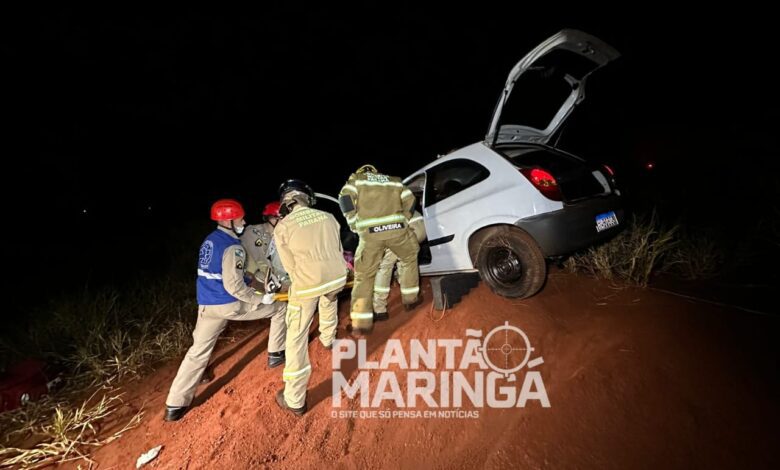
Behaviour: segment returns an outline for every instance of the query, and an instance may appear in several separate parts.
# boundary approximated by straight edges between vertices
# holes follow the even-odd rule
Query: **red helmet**
[[[214,203],[211,208],[211,219],[215,221],[227,221],[242,218],[245,214],[244,209],[238,201],[231,199],[221,199]]]
[[[265,207],[262,215],[268,217],[279,217],[280,203],[279,201],[275,201],[268,203]]]

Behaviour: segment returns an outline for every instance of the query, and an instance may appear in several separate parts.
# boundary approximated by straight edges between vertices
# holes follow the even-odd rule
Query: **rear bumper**
[[[625,227],[625,214],[620,196],[614,195],[603,197],[597,197],[565,206],[560,210],[518,220],[515,225],[529,233],[539,245],[545,257],[551,257],[565,255],[608,239],[620,232]],[[614,210],[618,220],[618,226],[597,232],[595,219],[597,215]]]

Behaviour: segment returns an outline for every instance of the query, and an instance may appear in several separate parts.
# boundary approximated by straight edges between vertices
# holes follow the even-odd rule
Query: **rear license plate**
[[[600,232],[616,226],[618,225],[618,220],[616,215],[614,211],[609,211],[609,212],[597,215],[595,219],[596,223],[596,228],[597,232]]]

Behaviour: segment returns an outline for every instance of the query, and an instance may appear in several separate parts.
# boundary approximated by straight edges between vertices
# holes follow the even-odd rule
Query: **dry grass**
[[[89,450],[116,440],[125,432],[137,426],[142,418],[144,412],[138,411],[121,428],[107,436],[100,436],[100,424],[122,405],[121,393],[112,387],[100,387],[78,407],[73,407],[67,402],[53,404],[53,413],[50,419],[27,423],[28,429],[22,430],[41,437],[39,443],[28,448],[0,447],[0,457],[4,458],[0,466],[19,466],[23,468],[36,468],[58,462],[83,459],[89,461]]]
[[[674,275],[683,279],[690,280],[707,279],[712,278],[719,274],[725,262],[725,254],[717,241],[708,237],[704,232],[685,232],[680,234],[679,241],[665,257],[662,272]]]
[[[142,411],[136,414],[117,431],[102,436],[101,427],[122,406],[120,383],[140,377],[153,370],[156,364],[180,355],[191,343],[194,304],[191,279],[180,282],[167,279],[155,284],[140,283],[122,292],[111,290],[94,293],[86,292],[75,298],[61,300],[56,303],[52,313],[31,327],[28,352],[14,345],[3,349],[29,354],[36,350],[50,363],[57,363],[66,371],[63,378],[65,384],[61,391],[12,411],[0,414],[0,467],[16,466],[30,468],[67,460],[82,459],[89,461],[90,450],[116,439],[141,421]]]
[[[566,265],[569,270],[583,272],[602,278],[610,280],[622,280],[643,286],[647,285],[650,277],[661,265],[663,258],[678,242],[675,238],[675,234],[679,230],[678,226],[667,227],[662,225],[658,219],[657,215],[654,211],[648,218],[633,216],[628,226],[612,240],[606,243],[593,247],[582,253],[573,255],[566,261]]]
[[[683,230],[680,224],[667,225],[661,222],[656,212],[654,211],[646,217],[633,216],[627,227],[613,239],[608,242],[571,256],[565,264],[570,272],[583,272],[604,279],[622,281],[641,286],[646,286],[654,273],[666,273],[689,279],[702,279],[712,277],[718,273],[723,263],[723,254],[717,243],[702,233],[695,233]]]

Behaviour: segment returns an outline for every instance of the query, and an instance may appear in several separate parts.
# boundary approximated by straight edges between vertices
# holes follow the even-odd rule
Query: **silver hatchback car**
[[[612,169],[607,166],[592,164],[554,146],[561,126],[585,97],[585,85],[590,74],[620,56],[616,50],[597,38],[577,30],[563,30],[543,42],[525,56],[511,70],[495,110],[485,140],[462,148],[439,158],[408,176],[404,181],[417,197],[429,237],[421,251],[420,273],[428,276],[477,271],[494,292],[507,297],[527,297],[536,293],[545,283],[548,259],[562,256],[613,236],[623,227],[625,215]],[[513,91],[533,83],[538,77],[559,82],[563,101],[555,104],[555,112],[551,119],[533,126],[513,121],[511,111]]]

